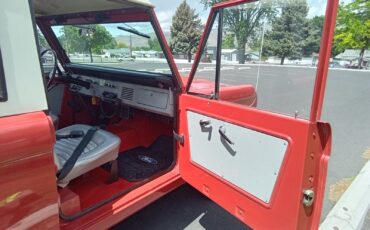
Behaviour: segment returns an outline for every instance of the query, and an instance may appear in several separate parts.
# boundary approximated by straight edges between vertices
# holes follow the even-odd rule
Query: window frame
[[[211,20],[206,29],[204,40],[201,47],[199,47],[200,51],[199,55],[194,62],[194,67],[195,71],[191,72],[189,76],[189,82],[186,89],[186,93],[203,97],[215,100],[219,100],[220,94],[221,64],[222,43],[223,33],[223,12],[224,8],[220,8],[220,9],[216,11],[212,16]],[[190,92],[191,85],[195,76],[196,71],[199,65],[202,54],[203,56],[204,50],[215,22],[217,17],[218,24],[217,33],[216,61],[215,72],[214,80],[215,78],[214,85],[214,93],[211,95],[203,94],[195,92]]]
[[[215,80],[215,89],[214,94],[208,95],[210,94],[204,94],[196,92],[191,92],[190,89],[195,76],[195,74],[199,66],[200,61],[206,47],[207,42],[213,26],[217,17],[219,23],[223,24],[222,15],[223,9],[221,8],[220,10],[216,10],[213,14],[212,10],[211,13],[212,15],[206,25],[205,31],[199,43],[200,45],[198,48],[200,51],[196,57],[195,57],[191,72],[190,72],[188,81],[185,89],[185,93],[202,97],[210,99],[214,99],[218,100],[219,96],[220,71],[220,65],[222,44],[220,47],[218,42],[222,41],[222,26],[219,25],[217,32],[217,41],[216,60],[216,64],[215,71],[216,69]],[[215,95],[217,91],[217,96]]]
[[[222,44],[223,26],[223,8],[221,8],[218,13],[219,17],[218,18],[217,44],[216,55],[216,60],[215,79],[215,85],[214,98],[215,100],[219,100],[220,80],[221,59],[222,48]]]
[[[331,33],[335,30],[336,20],[336,10],[338,7],[338,1],[325,0],[326,3],[321,35],[320,44],[320,48],[317,67],[314,77],[314,84],[311,98],[310,99],[310,111],[307,116],[301,119],[306,120],[313,122],[319,120],[320,120],[322,114],[323,100],[325,93],[326,82],[328,75],[329,61],[333,44]],[[192,92],[190,91],[199,63],[204,52],[204,48],[207,42],[209,35],[214,24],[214,18],[224,9],[235,6],[260,1],[258,0],[237,0],[229,2],[223,2],[216,4],[212,7],[208,18],[206,24],[205,30],[201,38],[198,52],[196,54],[192,68],[187,82],[185,88],[184,93],[191,95],[199,96],[210,99],[214,99],[215,98],[214,94],[208,95]],[[284,113],[257,108],[259,110],[282,115],[292,116]],[[222,46],[219,43],[218,46]]]
[[[6,83],[5,75],[3,62],[2,58],[1,47],[0,48],[0,102],[6,102],[8,99],[8,97]]]
[[[63,68],[68,69],[67,65],[72,64],[78,66],[80,63],[71,62],[64,49],[52,28],[54,26],[76,25],[98,24],[123,23],[138,22],[145,22],[150,23],[158,40],[170,71],[170,73],[157,73],[165,76],[169,76],[178,78],[179,75],[177,69],[171,61],[172,55],[170,55],[164,40],[164,34],[162,38],[161,28],[159,26],[153,9],[129,8],[130,9],[114,10],[106,10],[94,12],[86,12],[64,15],[61,17],[60,15],[50,16],[39,16],[36,20],[40,30],[49,44],[51,48],[55,50]],[[146,72],[123,68],[108,67],[108,68],[141,73],[145,73]],[[106,68],[98,65],[97,64],[96,67]],[[153,71],[149,71],[149,73],[154,73]]]

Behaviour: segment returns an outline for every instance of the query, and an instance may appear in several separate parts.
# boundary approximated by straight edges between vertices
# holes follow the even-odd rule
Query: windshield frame
[[[68,69],[67,65],[72,64],[75,66],[82,65],[71,61],[57,37],[52,28],[54,26],[75,25],[121,23],[138,22],[149,22],[153,29],[161,47],[165,59],[167,64],[170,69],[170,73],[161,73],[165,76],[175,76],[177,81],[182,89],[182,83],[179,74],[168,45],[154,12],[154,9],[133,7],[119,10],[109,10],[94,12],[84,12],[71,14],[47,16],[42,16],[36,17],[37,24],[51,48],[55,50],[63,68]],[[114,69],[137,72],[145,72],[130,69],[109,67],[109,68]],[[98,65],[95,66],[105,68]]]

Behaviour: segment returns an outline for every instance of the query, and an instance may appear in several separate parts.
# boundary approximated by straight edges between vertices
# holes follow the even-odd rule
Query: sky
[[[155,5],[155,11],[162,28],[165,31],[169,31],[171,26],[172,18],[175,12],[177,7],[180,5],[183,0],[151,0],[151,4]],[[187,2],[191,8],[196,9],[196,13],[198,13],[203,23],[205,23],[208,17],[209,11],[209,9],[204,9],[203,3],[202,5],[199,0],[187,0]]]
[[[180,5],[183,0],[150,0],[155,7],[155,11],[158,19],[163,30],[164,31],[170,31],[172,20],[173,15],[175,14],[176,8]],[[307,0],[309,7],[308,17],[311,18],[317,15],[325,15],[326,4],[327,0]],[[203,24],[205,24],[209,14],[209,8],[205,9],[204,5],[200,3],[200,0],[186,0],[190,7],[196,10]],[[113,36],[123,35],[122,34],[126,35],[127,33],[116,29],[118,24],[113,24],[115,25],[106,26]],[[153,32],[151,27],[146,30],[141,26],[140,26],[135,29],[148,33]],[[340,0],[340,2],[347,3],[353,0]],[[56,28],[55,31],[58,36],[60,28]],[[136,27],[134,22],[130,26]],[[269,1],[267,0],[260,0],[263,1]]]
[[[177,8],[183,0],[150,0],[152,4],[156,6],[155,11],[162,28],[165,31],[169,31],[171,26],[172,18]],[[326,7],[325,8],[327,0],[307,0],[308,4],[310,8],[308,15],[309,18],[319,15],[324,15]],[[209,9],[204,9],[204,5],[200,3],[200,0],[186,0],[190,7],[196,9],[196,11],[199,15],[203,23],[205,23],[207,19],[209,13]],[[352,0],[340,0],[340,2],[348,3]]]

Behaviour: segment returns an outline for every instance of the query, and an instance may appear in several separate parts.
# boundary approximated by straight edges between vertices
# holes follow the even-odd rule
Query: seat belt
[[[91,127],[83,137],[81,141],[76,148],[70,157],[65,163],[62,168],[57,174],[57,179],[60,180],[64,179],[70,172],[73,168],[77,161],[80,156],[85,148],[91,140],[98,129],[97,127]]]
[[[69,134],[63,135],[58,135],[57,133],[56,137],[56,141],[57,140],[72,138],[79,138],[84,136],[84,132],[81,130],[75,130],[71,131]]]

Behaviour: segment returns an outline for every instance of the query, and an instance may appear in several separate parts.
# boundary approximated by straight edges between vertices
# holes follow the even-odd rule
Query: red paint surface
[[[220,83],[220,100],[231,102],[244,105],[251,106],[256,106],[257,102],[257,95],[255,89],[252,85],[240,85],[234,86],[222,83]],[[211,81],[203,79],[195,78],[193,81],[189,90],[189,92],[194,93],[206,95],[211,95],[214,93],[215,83]],[[184,85],[188,83],[189,78],[183,78]]]
[[[322,41],[320,51],[319,63],[313,96],[310,121],[302,120],[258,110],[220,101],[210,100],[190,95],[180,95],[180,128],[179,132],[185,135],[185,146],[178,145],[178,152],[181,176],[186,181],[202,192],[249,226],[258,229],[317,229],[319,225],[327,170],[327,163],[330,155],[331,139],[331,132],[330,125],[318,122],[321,113],[332,40],[335,23],[335,18],[338,5],[338,0],[328,0]],[[227,182],[197,165],[191,163],[190,154],[188,126],[186,114],[188,110],[196,112],[275,136],[281,137],[289,141],[289,146],[278,179],[273,192],[273,196],[269,204],[264,203],[246,192]],[[206,30],[201,39],[195,58],[194,63],[200,62],[201,54],[200,47],[205,43],[206,35],[210,29],[212,18],[219,9],[253,1],[247,0],[235,0],[216,4],[212,9],[206,25]],[[304,189],[314,189],[316,198],[313,207],[307,208],[302,205],[302,193]],[[193,65],[186,87],[187,93],[193,87],[192,82],[196,69]],[[247,180],[249,175],[244,175]]]
[[[118,199],[76,220],[69,222],[61,222],[61,229],[105,229],[118,223],[124,219],[168,193],[184,183],[181,179],[177,168],[174,168],[173,170],[160,177],[153,180],[130,192]],[[108,193],[112,192],[112,188],[109,188]],[[102,190],[98,194],[103,195]],[[123,188],[124,184],[122,184]]]
[[[251,227],[261,229],[309,229],[318,227],[322,203],[331,139],[330,126],[316,122],[320,115],[327,72],[328,58],[335,20],[337,0],[329,0],[322,41],[323,45],[315,88],[311,121],[306,121],[219,101],[213,101],[189,95],[181,95],[179,101],[179,132],[185,134],[185,146],[178,145],[180,170],[184,179]],[[57,195],[55,179],[55,169],[52,157],[52,145],[54,141],[54,134],[44,113],[38,112],[0,119],[0,228],[11,227],[58,228],[58,219]],[[255,130],[287,139],[290,144],[270,203],[266,204],[209,172],[190,162],[189,153],[189,145],[186,114],[186,110],[191,110]],[[183,183],[179,175],[178,165],[170,172],[152,181],[87,215],[69,223],[62,223],[61,227],[66,229],[103,228],[113,225],[172,190]],[[123,141],[121,151],[139,145],[148,146],[157,135],[171,131],[171,127],[145,119],[141,113],[136,119],[126,123],[123,121],[115,125],[109,125],[108,129],[121,137]],[[88,207],[97,201],[132,185],[122,180],[113,186],[104,183],[107,172],[97,169],[71,183],[69,190],[80,197],[79,201],[82,208]],[[66,93],[61,116],[61,126],[77,123],[90,123],[89,114],[85,111],[74,117],[67,103],[71,96]],[[313,188],[316,193],[316,200],[313,208],[307,209],[301,204],[302,189]],[[113,13],[109,18],[114,21],[143,19],[147,20],[148,13],[137,12],[128,16]],[[168,54],[170,64],[178,81],[182,82],[166,42],[165,50]],[[51,41],[52,47],[57,50],[63,64],[69,61],[59,45]],[[221,3],[214,7],[210,13],[222,7],[248,2],[237,0],[230,3]],[[235,94],[221,92],[221,99],[236,100]],[[41,20],[40,25],[43,32],[48,32],[47,24]],[[152,10],[150,10],[155,27],[160,26]],[[68,23],[77,23],[76,19],[72,17]],[[164,39],[163,33],[159,30],[160,39]],[[240,89],[233,89],[245,96]],[[252,91],[248,89],[248,95],[253,95]],[[198,51],[195,61],[200,58]],[[191,73],[196,73],[194,67]]]
[[[150,113],[141,111],[135,111],[133,114],[133,118],[126,120],[122,120],[118,123],[107,126],[107,130],[115,134],[121,138],[120,152],[129,150],[130,149],[141,146],[147,147],[151,144],[161,135],[165,135],[172,136],[173,125],[173,121],[167,118]]]
[[[67,188],[59,188],[59,192],[62,202],[65,201],[67,206],[62,205],[63,209],[63,213],[70,215],[77,213],[72,211],[78,207],[81,209],[77,211],[83,210],[92,206],[98,202],[108,198],[134,185],[136,183],[129,182],[120,178],[118,181],[111,184],[107,183],[110,175],[109,172],[101,168],[97,168],[87,173],[86,174],[71,181]],[[70,201],[70,196],[74,197],[74,201]],[[70,209],[71,206],[74,209]]]
[[[315,84],[314,88],[314,92],[312,100],[311,110],[310,121],[320,120],[325,92],[325,89],[328,72],[329,65],[331,53],[332,43],[335,28],[337,11],[339,2],[338,0],[328,0],[324,23],[323,28],[318,65]]]
[[[316,223],[318,223],[321,209],[307,210],[302,204],[302,190],[313,187],[317,195],[315,207],[322,202],[323,187],[318,185],[324,185],[328,153],[321,148],[322,143],[321,138],[317,131],[317,124],[308,121],[296,119],[286,116],[271,113],[229,103],[205,99],[190,95],[181,95],[180,100],[180,133],[184,133],[185,139],[185,146],[178,145],[178,155],[181,175],[187,182],[234,215],[249,226],[258,229],[309,229],[317,227]],[[267,134],[286,139],[289,144],[271,201],[267,204],[199,166],[191,162],[190,157],[189,135],[186,112],[190,110]],[[309,182],[311,175],[314,179],[313,183]],[[310,153],[314,153],[313,159],[310,158]],[[240,175],[245,177],[248,181],[248,175]],[[315,131],[315,139],[312,138]],[[332,134],[328,132],[328,137]]]
[[[98,114],[99,108],[98,106],[91,106],[91,100],[87,97],[83,96],[79,96],[76,94],[69,91],[68,87],[65,87],[64,92],[60,115],[59,118],[59,125],[58,129],[60,129],[73,124],[91,124],[94,118]],[[80,109],[76,112],[71,105],[74,104]],[[87,110],[84,105],[90,106]]]
[[[8,228],[12,227],[21,229],[30,228],[55,228],[59,225],[56,183],[54,163],[52,153],[52,147],[55,139],[53,130],[46,115],[42,112],[35,112],[26,114],[0,118],[0,229]]]
[[[106,183],[109,177],[109,173],[101,168],[97,168],[71,181],[69,185],[65,188],[60,188],[59,192],[61,200],[61,209],[65,215],[72,215],[91,207],[98,202],[105,200],[123,191],[130,189],[137,184],[120,178],[118,181],[111,184]],[[122,152],[136,147],[143,146],[147,147],[151,144],[161,135],[172,135],[172,122],[162,117],[151,113],[140,111],[134,111],[132,119],[122,120],[118,123],[112,124],[107,126],[107,130],[115,134],[121,138],[120,153],[125,154]],[[62,226],[67,227],[74,223],[79,222],[77,220],[73,222],[64,222]],[[175,184],[168,187],[169,191],[175,188]],[[100,211],[96,210],[96,212],[91,213],[92,216],[96,215],[95,213]],[[132,191],[131,194],[136,194],[136,191]],[[158,188],[152,187],[152,191]],[[124,199],[125,195],[121,198]]]

